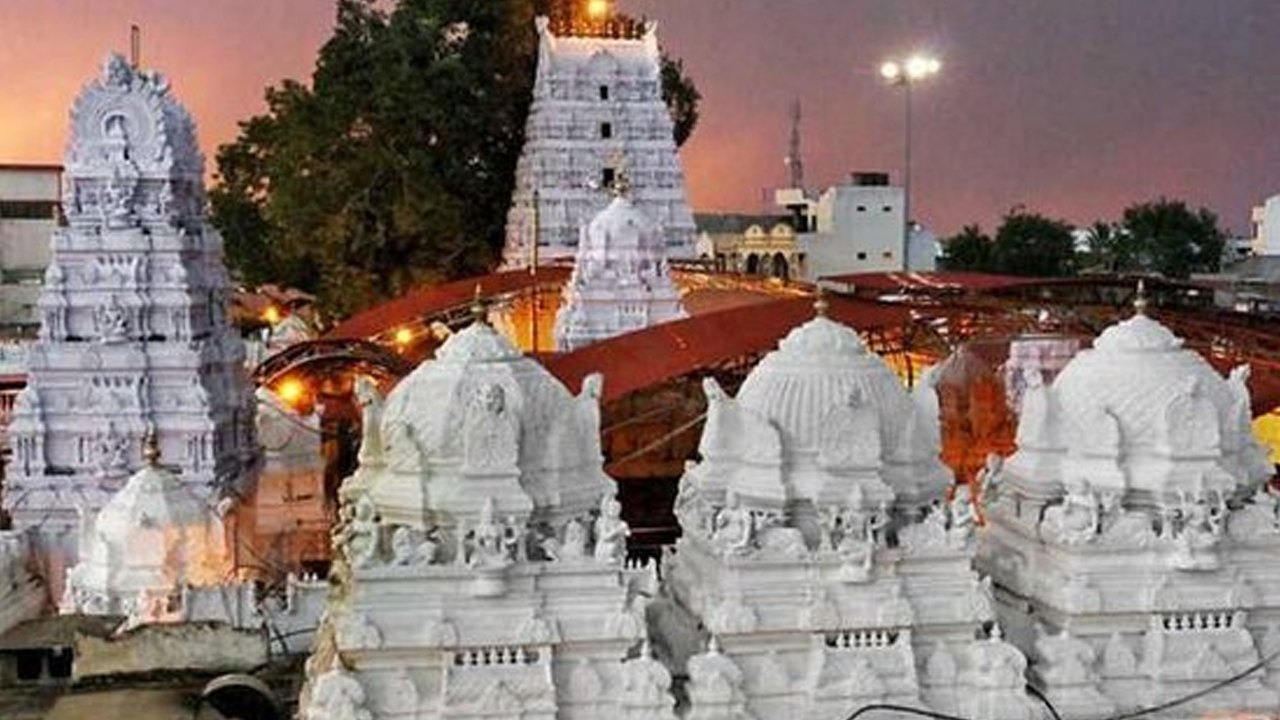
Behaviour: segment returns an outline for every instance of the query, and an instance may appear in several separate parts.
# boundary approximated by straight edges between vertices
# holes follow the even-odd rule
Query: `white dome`
[[[587,225],[585,242],[596,248],[616,251],[629,249],[642,250],[665,251],[665,241],[659,224],[648,217],[626,196],[618,196]]]
[[[881,445],[887,453],[898,447],[912,408],[911,400],[897,378],[880,357],[868,351],[855,331],[844,325],[820,316],[791,331],[779,344],[779,349],[767,355],[747,377],[737,397],[739,403],[772,421],[781,430],[784,454],[817,451],[823,427],[823,420],[832,409],[847,402],[854,391],[880,412]]]
[[[128,541],[138,530],[149,530],[166,527],[174,529],[205,526],[210,520],[210,510],[187,490],[173,474],[163,467],[147,465],[133,475],[124,486],[100,511],[95,527],[104,540],[118,546],[127,546]]]
[[[449,338],[432,359],[421,364],[389,393],[381,419],[381,436],[386,447],[387,471],[402,485],[422,488],[414,500],[402,494],[399,501],[423,506],[398,509],[411,515],[443,510],[457,513],[462,507],[449,507],[446,499],[466,492],[468,466],[475,464],[475,448],[487,442],[495,447],[478,449],[492,456],[492,472],[519,474],[519,489],[511,485],[505,493],[528,497],[494,497],[501,512],[531,505],[536,509],[563,509],[580,513],[594,507],[610,483],[603,473],[599,442],[597,381],[590,381],[586,397],[575,397],[539,364],[530,359],[487,323],[477,322]],[[491,409],[499,426],[485,426],[511,442],[511,458],[497,457],[508,450],[480,437],[486,431],[472,423],[475,416],[487,414],[478,408]],[[370,483],[378,500],[377,479]]]

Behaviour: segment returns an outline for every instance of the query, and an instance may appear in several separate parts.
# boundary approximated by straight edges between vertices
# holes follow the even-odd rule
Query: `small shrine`
[[[134,474],[97,514],[85,507],[79,531],[79,562],[68,570],[60,607],[62,614],[118,615],[128,617],[131,623],[182,622],[192,618],[186,602],[192,589],[218,587],[232,581],[228,539],[219,514],[196,497],[170,470],[160,464],[159,446],[152,434],[146,444],[146,465]]]
[[[908,394],[882,359],[869,352],[855,331],[825,316],[825,301],[819,300],[819,316],[792,331],[750,374],[735,399],[707,379],[708,415],[700,447],[701,462],[690,465],[681,481],[675,509],[684,534],[663,559],[663,575],[673,602],[654,607],[673,615],[690,614],[692,622],[663,621],[660,627],[705,627],[705,650],[681,658],[686,632],[656,636],[674,666],[688,669],[689,718],[753,717],[842,718],[865,704],[891,702],[980,718],[1031,718],[1043,711],[1024,694],[1025,656],[1001,637],[989,585],[969,569],[975,541],[975,512],[965,485],[948,498],[952,475],[940,464],[939,411],[932,371]]]
[[[1223,377],[1145,310],[1141,301],[1136,315],[1107,329],[1049,382],[1030,369],[1022,395],[1016,451],[1006,462],[993,457],[984,477],[987,526],[982,534],[979,565],[994,578],[1000,618],[1011,638],[1031,659],[1030,678],[1066,718],[1091,718],[1150,707],[1188,696],[1216,682],[1230,679],[1280,649],[1280,572],[1274,560],[1280,545],[1280,503],[1266,484],[1274,470],[1252,434],[1247,365]],[[1222,688],[1209,697],[1168,710],[1166,717],[1193,718],[1211,710],[1271,711],[1280,703],[1280,672],[1267,668]]]
[[[628,197],[628,180],[624,177],[618,181],[614,201],[583,228],[573,272],[563,292],[564,300],[557,315],[555,330],[557,350],[568,352],[597,341],[686,317],[678,291],[671,278],[662,231]]]
[[[599,421],[600,377],[589,377],[577,397],[491,327],[478,307],[473,324],[452,336],[383,400],[373,382],[363,379],[355,389],[364,413],[359,470],[342,485],[342,518],[335,532],[334,586],[312,657],[300,705],[305,720],[350,720],[354,718],[486,718],[518,715],[525,718],[669,717],[674,703],[670,675],[640,648],[646,638],[645,607],[657,584],[656,565],[634,565],[626,559],[627,528],[610,479],[603,473]]]

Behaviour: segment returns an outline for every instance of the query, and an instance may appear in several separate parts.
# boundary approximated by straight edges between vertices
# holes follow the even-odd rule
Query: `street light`
[[[902,61],[890,60],[881,65],[880,72],[883,78],[892,86],[901,88],[904,94],[905,114],[903,187],[904,197],[903,269],[908,271],[911,233],[911,147],[912,127],[911,116],[912,112],[911,91],[913,85],[937,74],[941,69],[941,63],[935,58],[920,54],[916,54]]]

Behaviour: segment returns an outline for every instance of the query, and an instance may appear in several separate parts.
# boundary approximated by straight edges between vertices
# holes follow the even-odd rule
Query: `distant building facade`
[[[932,234],[919,225],[914,224],[909,252],[904,252],[905,194],[903,187],[891,186],[887,173],[855,172],[848,182],[829,188],[815,200],[799,189],[783,189],[776,192],[776,203],[790,211],[800,232],[797,237],[799,250],[806,258],[804,280],[815,280],[823,276],[863,272],[930,271],[936,269],[936,245]]]
[[[734,215],[698,215],[697,220],[700,232],[696,248],[698,258],[721,272],[737,273],[789,280],[804,277],[805,256],[797,243],[797,233],[789,221],[778,217]]]
[[[62,168],[56,165],[0,164],[0,334],[11,335],[33,334],[40,321],[37,303],[45,269],[50,259],[49,239],[59,222]]]
[[[686,196],[684,173],[677,152],[672,119],[661,94],[661,59],[656,24],[619,22],[601,30],[560,23],[545,17],[538,19],[539,51],[534,93],[507,226],[504,262],[512,268],[573,258],[581,229],[610,203],[606,190],[623,171],[632,182],[631,196],[638,208],[662,227],[669,257],[692,257],[696,230]]]
[[[1253,207],[1251,217],[1253,233],[1249,244],[1253,255],[1280,255],[1280,195],[1275,195],[1266,199],[1262,205]]]

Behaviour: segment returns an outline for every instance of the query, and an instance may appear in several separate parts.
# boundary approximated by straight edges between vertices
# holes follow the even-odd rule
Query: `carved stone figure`
[[[715,531],[712,538],[714,544],[724,553],[730,555],[739,555],[751,552],[754,535],[754,518],[749,510],[740,506],[740,502],[736,493],[731,493],[726,496],[726,506],[717,514],[715,522]]]
[[[100,340],[104,343],[117,343],[127,341],[129,337],[129,317],[127,312],[119,303],[118,299],[113,294],[108,302],[100,306],[96,312],[96,319]]]
[[[1077,685],[1091,683],[1096,677],[1093,668],[1097,658],[1094,650],[1085,642],[1074,637],[1064,629],[1055,635],[1042,633],[1035,643],[1036,650],[1039,656],[1038,672],[1045,681],[1055,686]]]
[[[1034,367],[1024,367],[1022,371],[1022,380],[1024,389],[1021,400],[1021,411],[1017,426],[1016,441],[1019,448],[1036,449],[1045,449],[1054,447],[1057,443],[1054,427],[1054,409],[1051,388],[1045,384],[1041,371]]]
[[[515,471],[519,456],[518,433],[518,422],[507,404],[506,392],[501,385],[487,384],[477,388],[466,414],[465,454],[467,471],[481,473]]]
[[[367,699],[365,691],[360,682],[342,666],[340,658],[335,655],[331,668],[314,681],[309,704],[304,709],[304,717],[308,720],[373,720],[373,714],[365,707]]]
[[[1066,545],[1078,545],[1090,542],[1097,536],[1100,522],[1100,510],[1098,498],[1086,485],[1078,483],[1068,488],[1061,504],[1050,506],[1045,512],[1041,527],[1045,537]]]
[[[353,391],[361,411],[361,427],[362,437],[358,458],[361,465],[372,467],[380,466],[384,460],[384,451],[381,433],[383,399],[374,379],[361,374],[354,380]]]
[[[471,533],[472,540],[469,555],[469,562],[473,567],[488,568],[504,567],[511,563],[506,536],[506,528],[496,520],[496,504],[493,498],[487,498],[482,507],[477,525]]]
[[[380,548],[380,525],[376,517],[376,509],[371,499],[366,494],[362,494],[355,500],[354,513],[345,531],[345,545],[348,559],[353,568],[361,568],[370,567],[378,561]]]
[[[613,563],[621,562],[626,556],[626,540],[630,535],[629,526],[620,517],[621,505],[614,497],[606,495],[601,499],[600,514],[595,523],[595,541],[594,556],[597,561]]]

